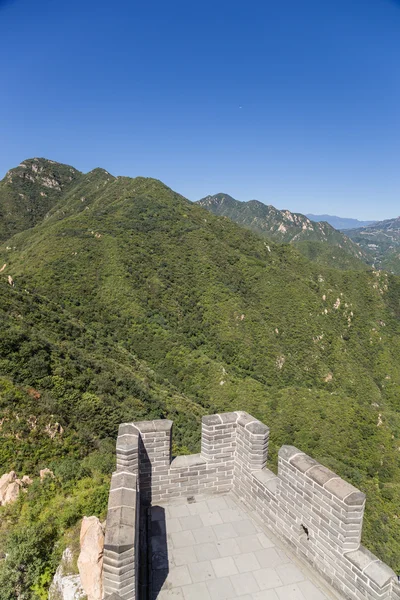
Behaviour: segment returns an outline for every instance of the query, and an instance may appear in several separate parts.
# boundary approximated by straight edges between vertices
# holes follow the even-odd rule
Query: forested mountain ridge
[[[38,485],[11,507],[1,508],[0,552],[16,551],[14,570],[19,578],[17,546],[26,551],[28,525],[51,539],[50,550],[38,559],[38,569],[29,575],[29,586],[39,585],[43,567],[51,573],[65,534],[88,508],[100,515],[106,506],[107,479],[112,468],[113,443],[119,420],[171,416],[177,424],[176,451],[196,451],[200,430],[197,424],[202,413],[246,409],[271,427],[271,466],[281,443],[294,444],[368,493],[363,543],[399,571],[400,548],[400,451],[400,364],[400,279],[382,271],[339,271],[307,261],[292,245],[275,243],[191,203],[156,179],[115,177],[98,168],[68,185],[38,224],[8,239],[0,246],[0,296],[2,313],[0,321],[0,399],[2,411],[8,411],[7,434],[0,437],[2,470],[18,469],[21,474],[35,474],[43,465],[53,468],[57,477],[45,494]],[[0,599],[11,599],[2,590],[14,585],[13,576],[0,563]],[[63,434],[51,440],[45,431],[51,415],[62,426]],[[48,532],[44,521],[56,508],[57,518]],[[41,426],[31,430],[27,416],[32,414]],[[33,403],[30,387],[41,396]],[[26,450],[34,439],[34,453]],[[15,287],[6,282],[10,275]]]
[[[369,252],[372,256],[375,267],[381,269],[385,269],[396,274],[400,275],[400,217],[377,222],[368,226],[348,230],[345,233],[363,249]]]
[[[314,222],[304,215],[299,213],[293,213],[288,210],[280,210],[271,205],[267,205],[256,200],[245,202],[238,201],[226,194],[219,193],[215,195],[206,197],[196,202],[217,216],[224,216],[260,235],[279,242],[294,244],[308,258],[335,268],[344,268],[363,269],[368,268],[363,264],[368,262],[368,250],[363,250],[342,233],[336,230],[328,222]]]

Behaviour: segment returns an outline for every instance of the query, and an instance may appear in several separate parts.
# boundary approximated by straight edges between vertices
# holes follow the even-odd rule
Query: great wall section
[[[262,598],[260,590],[251,594],[251,586],[255,580],[261,590],[274,588],[267,576],[274,570],[262,562],[273,556],[279,573],[279,551],[264,543],[264,551],[246,552],[244,557],[220,557],[198,563],[204,565],[204,574],[190,579],[195,567],[185,571],[193,545],[206,540],[211,553],[215,535],[224,540],[230,527],[233,535],[228,553],[251,539],[248,533],[254,531],[254,543],[267,539],[263,531],[276,536],[305,567],[316,573],[332,590],[332,596],[312,594],[301,596],[308,598],[334,597],[355,600],[400,600],[400,586],[396,573],[360,544],[366,498],[364,494],[295,447],[285,445],[279,450],[277,475],[267,468],[269,428],[245,412],[232,412],[202,417],[201,454],[171,458],[172,421],[166,420],[148,421],[121,424],[116,447],[117,469],[112,477],[106,525],[103,574],[105,600],[143,600],[160,598]],[[174,544],[183,556],[183,566],[170,569],[167,536],[173,524],[179,525]],[[220,569],[225,592],[232,583],[235,594],[219,596],[216,577]],[[167,584],[173,569],[180,578]],[[256,561],[256,566],[239,568],[246,561]],[[198,544],[193,555],[199,559],[201,548]],[[284,587],[277,587],[277,597],[282,598]],[[178,522],[186,519],[187,533]],[[287,561],[287,568],[293,572],[297,568]],[[215,524],[200,530],[199,515],[203,525]],[[302,589],[310,589],[312,584],[306,581]],[[246,591],[240,594],[240,585],[246,585]],[[207,577],[215,580],[206,587]]]

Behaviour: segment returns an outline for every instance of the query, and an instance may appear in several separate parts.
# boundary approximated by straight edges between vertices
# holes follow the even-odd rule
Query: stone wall
[[[185,456],[179,456],[173,459],[171,455],[171,440],[172,422],[168,420],[154,421],[135,423],[139,440],[139,464],[138,468],[141,496],[149,503],[153,504],[173,497],[186,496],[202,493],[228,492],[231,488],[233,479],[233,469],[235,445],[236,413],[229,413],[222,415],[214,415],[203,418],[202,429],[202,445],[200,454]]]
[[[365,501],[364,494],[299,450],[290,446],[283,446],[279,452],[277,476],[267,468],[269,428],[243,411],[202,417],[201,454],[171,458],[171,442],[172,422],[167,420],[121,424],[117,444],[117,472],[113,476],[106,532],[105,567],[105,583],[106,595],[116,591],[127,600],[135,600],[135,568],[128,569],[129,559],[133,562],[138,541],[138,523],[139,507],[166,501],[175,497],[233,492],[267,525],[331,584],[347,598],[354,600],[400,600],[400,586],[393,571],[376,557],[360,545]],[[130,496],[118,497],[117,506],[111,498],[116,486],[129,486]],[[125,540],[123,527],[126,523],[130,528],[130,538]],[[140,491],[140,503],[136,498],[136,488]],[[134,506],[134,512],[121,510]]]
[[[398,588],[395,573],[375,556],[360,545],[365,501],[365,495],[335,474],[296,448],[284,445],[279,452],[277,476],[264,466],[257,468],[253,448],[258,448],[260,464],[265,465],[266,451],[269,436],[268,428],[257,422],[248,415],[242,414],[237,420],[237,452],[234,471],[233,491],[299,555],[306,560],[328,580],[330,584],[348,598],[360,600],[397,598]],[[244,436],[247,440],[247,449],[241,457],[239,450],[239,439]]]
[[[138,583],[138,560],[140,552],[139,545],[139,533],[140,503],[138,495],[137,474],[125,470],[113,473],[111,483],[106,524],[103,564],[103,584],[105,597],[115,594],[122,599],[133,600],[138,597],[137,591]]]
[[[398,583],[393,583],[392,598],[394,600],[400,600],[400,582],[396,582]]]

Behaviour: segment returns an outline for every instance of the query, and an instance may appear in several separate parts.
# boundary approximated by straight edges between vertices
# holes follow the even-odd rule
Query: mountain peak
[[[220,192],[216,194],[207,196],[196,202],[202,206],[209,205],[233,205],[241,202],[235,199],[228,194]]]
[[[39,158],[35,157],[24,160],[16,167],[8,171],[5,177],[5,181],[10,185],[17,185],[22,183],[27,184],[31,183],[55,190],[61,190],[66,185],[82,174],[76,169],[71,166],[60,163],[44,158]]]
[[[73,167],[44,158],[33,157],[23,160],[18,166],[9,170],[0,184],[0,240],[35,225],[43,219],[48,212],[59,200],[63,192],[76,182],[83,174]]]
[[[97,167],[93,169],[86,174],[87,176],[92,175],[97,175],[97,174],[101,175],[105,175],[113,178],[114,179],[116,178],[110,173],[106,170],[100,167]]]

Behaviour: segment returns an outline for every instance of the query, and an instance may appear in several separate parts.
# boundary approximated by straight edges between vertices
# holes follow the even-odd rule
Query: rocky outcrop
[[[87,595],[88,600],[102,600],[103,590],[102,574],[103,568],[104,532],[102,525],[97,517],[93,516],[83,518],[80,535],[80,545],[81,551],[78,560],[78,567],[81,579],[81,583],[84,590]]]
[[[43,481],[46,477],[50,477],[54,478],[54,474],[50,469],[46,468],[41,470],[40,471],[40,480]]]
[[[14,471],[12,471],[3,475],[0,479],[0,505],[4,505],[9,503],[15,501],[18,497],[22,483],[18,480]]]
[[[46,425],[45,430],[46,434],[52,439],[53,439],[58,435],[62,435],[64,431],[63,427],[57,422],[53,423],[55,424],[49,423]]]
[[[8,473],[6,473],[0,477],[0,506],[5,505],[14,501],[18,498],[21,489],[33,482],[28,476],[24,476],[22,479],[18,479],[16,474],[13,470]]]
[[[61,563],[57,569],[49,589],[48,600],[80,600],[85,597],[85,593],[82,587],[79,574],[74,573],[73,566],[73,555],[70,548],[66,548],[63,553]]]

